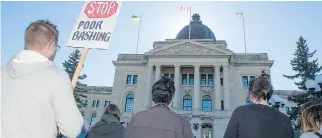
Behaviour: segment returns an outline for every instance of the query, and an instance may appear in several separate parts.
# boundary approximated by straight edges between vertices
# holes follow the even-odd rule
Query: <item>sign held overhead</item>
[[[116,24],[119,13],[121,8],[122,2],[118,1],[89,1],[84,4],[83,8],[71,33],[67,42],[67,46],[72,47],[77,47],[103,49],[108,49],[109,44]]]

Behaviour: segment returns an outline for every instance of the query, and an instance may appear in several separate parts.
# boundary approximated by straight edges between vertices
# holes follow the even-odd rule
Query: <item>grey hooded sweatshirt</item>
[[[36,52],[25,50],[19,54],[4,67],[1,70],[1,79],[2,88],[1,86],[2,116],[2,138],[55,138],[59,130],[64,135],[70,138],[75,138],[80,133],[83,123],[83,119],[77,107],[74,97],[70,79],[68,75],[65,71],[61,70],[51,61]]]

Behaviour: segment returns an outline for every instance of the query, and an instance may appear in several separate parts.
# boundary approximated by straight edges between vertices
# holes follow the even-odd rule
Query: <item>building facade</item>
[[[261,74],[262,71],[269,73],[273,62],[267,58],[267,54],[254,54],[234,53],[228,49],[225,41],[218,41],[204,40],[168,40],[160,42],[155,42],[153,49],[143,55],[137,55],[125,54],[119,55],[118,60],[113,62],[116,67],[114,82],[112,92],[120,96],[118,104],[123,112],[122,120],[125,122],[129,121],[133,113],[138,112],[153,106],[151,89],[154,82],[158,80],[163,76],[173,79],[175,83],[176,90],[171,107],[174,111],[189,118],[192,125],[193,132],[196,137],[222,137],[229,119],[233,110],[237,107],[245,104],[245,96],[247,93],[248,82]]]
[[[237,107],[245,104],[248,82],[261,74],[263,71],[270,74],[270,69],[275,61],[269,59],[267,53],[235,53],[229,49],[225,40],[216,40],[215,36],[211,30],[205,25],[203,25],[198,14],[194,14],[190,27],[191,33],[189,33],[189,26],[185,26],[178,34],[176,39],[168,39],[164,41],[158,41],[154,42],[152,49],[144,54],[119,54],[118,59],[112,62],[116,66],[113,87],[105,87],[91,88],[91,92],[85,94],[90,96],[83,101],[91,99],[85,109],[85,120],[92,125],[99,119],[106,106],[111,103],[118,105],[122,113],[121,121],[125,124],[130,121],[133,114],[154,106],[151,90],[153,83],[161,78],[162,76],[170,78],[174,81],[176,90],[174,98],[170,106],[173,111],[189,119],[193,133],[196,138],[222,138],[233,110]]]

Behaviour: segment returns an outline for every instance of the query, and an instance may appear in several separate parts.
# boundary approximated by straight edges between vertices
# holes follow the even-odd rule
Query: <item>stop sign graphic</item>
[[[114,1],[92,1],[87,4],[85,9],[84,12],[87,16],[89,18],[108,18],[114,14],[116,13],[118,7],[118,3]]]

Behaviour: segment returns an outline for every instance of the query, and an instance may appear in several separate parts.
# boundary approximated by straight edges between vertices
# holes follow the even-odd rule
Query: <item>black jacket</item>
[[[294,133],[290,119],[284,114],[280,112],[273,108],[266,105],[254,104],[250,104],[252,105],[247,105],[239,107],[234,111],[228,125],[225,133],[224,138],[294,138]]]
[[[123,134],[125,129],[124,128],[120,123],[118,119],[115,117],[111,115],[103,115],[101,121],[95,124],[92,128],[88,133],[86,136],[86,138],[123,138]]]

